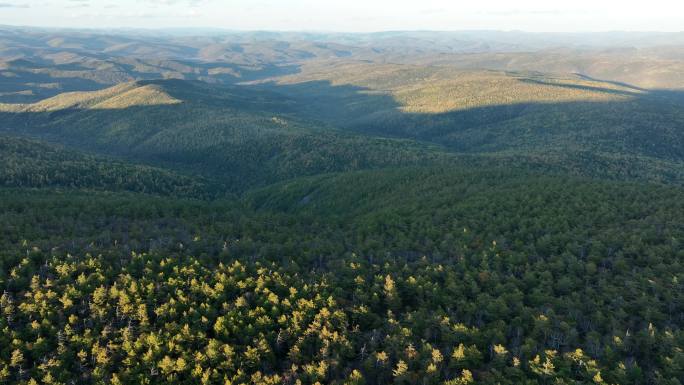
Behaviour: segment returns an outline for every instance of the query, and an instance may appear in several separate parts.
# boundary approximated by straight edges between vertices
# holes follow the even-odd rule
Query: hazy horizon
[[[319,2],[308,0],[255,1],[235,0],[149,0],[143,1],[123,0],[118,2],[94,0],[43,0],[39,1],[1,0],[0,5],[0,25],[33,27],[91,29],[222,29],[236,31],[326,32],[359,33],[391,31],[428,31],[433,32],[484,31],[511,31],[557,33],[618,32],[682,32],[684,5],[670,0],[654,0],[645,5],[633,5],[612,1],[599,2],[586,0],[549,4],[545,1],[531,0],[519,1],[514,4],[500,0],[486,0],[473,4],[457,4],[443,0],[425,0],[418,3],[404,0],[364,2],[360,0]]]
[[[0,23],[0,28],[15,29],[53,30],[58,31],[115,32],[182,32],[187,31],[233,33],[283,33],[359,35],[365,35],[389,33],[479,33],[516,33],[540,35],[593,35],[610,34],[643,35],[652,34],[656,35],[663,34],[683,34],[684,30],[661,31],[657,30],[598,30],[576,31],[539,31],[519,29],[454,29],[450,30],[442,29],[383,29],[363,31],[351,31],[328,29],[239,29],[223,27],[209,27],[197,26],[177,27],[171,26],[149,27],[122,26],[116,27],[79,27],[61,26],[18,24]]]

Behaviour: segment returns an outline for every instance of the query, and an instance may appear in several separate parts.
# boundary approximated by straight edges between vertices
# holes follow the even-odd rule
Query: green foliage
[[[197,82],[171,80],[128,83],[97,92],[65,94],[37,104],[5,108],[0,125],[12,132],[43,137],[88,151],[112,155],[132,161],[201,175],[219,182],[232,192],[245,192],[251,188],[297,177],[324,173],[414,165],[444,165],[513,168],[538,172],[628,180],[644,180],[681,184],[684,179],[680,132],[674,128],[683,120],[675,102],[635,93],[613,95],[617,90],[609,84],[587,90],[571,88],[567,96],[563,93],[568,84],[560,81],[529,85],[517,78],[494,74],[459,76],[460,72],[434,70],[428,74],[435,78],[422,85],[414,85],[414,77],[395,79],[400,93],[417,92],[446,76],[446,80],[478,90],[483,87],[492,87],[470,102],[479,105],[440,113],[411,112],[397,109],[397,101],[387,96],[365,93],[358,87],[328,85],[316,82],[273,86],[260,90],[250,87],[224,87]],[[515,95],[515,84],[526,84],[514,100],[538,97],[538,104],[489,105],[482,97],[497,93],[498,87],[510,87]],[[594,101],[554,103],[543,100],[558,96],[572,99],[595,94]],[[449,87],[435,91],[441,99],[450,100]],[[401,65],[386,76],[406,76]],[[371,72],[377,78],[369,86],[378,87],[383,84],[381,75]],[[402,140],[365,135],[369,134],[407,137]],[[431,93],[428,99],[415,105],[430,104]],[[346,127],[346,133],[334,127]]]
[[[76,376],[87,382],[218,383],[279,383],[283,381],[309,383],[447,383],[520,384],[580,383],[635,384],[647,382],[674,384],[682,377],[682,278],[684,196],[680,188],[533,176],[522,173],[419,168],[359,172],[303,179],[253,193],[246,202],[207,202],[117,193],[69,193],[1,191],[0,218],[3,228],[0,285],[6,288],[2,298],[0,366],[5,365],[8,381],[50,378],[63,383]]]
[[[0,126],[15,132],[41,136],[92,152],[117,155],[135,161],[196,173],[221,182],[231,191],[243,192],[249,188],[299,176],[332,172],[405,165],[434,163],[449,156],[434,147],[409,141],[368,137],[350,134],[327,128],[319,128],[313,123],[293,116],[291,103],[277,94],[238,88],[211,86],[200,82],[156,81],[131,84],[89,94],[69,95],[67,100],[54,100],[46,104],[72,104],[84,107],[40,112],[45,107],[39,104],[25,108],[24,112],[4,112]],[[184,102],[156,105],[148,100],[144,104],[122,108],[111,107],[123,96],[154,85],[157,94],[163,91],[167,98]],[[92,107],[91,103],[108,104],[108,108]]]
[[[35,384],[473,384],[680,384],[684,376],[684,246],[684,165],[682,93],[647,90],[579,75],[554,76],[531,72],[472,71],[473,64],[493,59],[489,55],[444,56],[444,39],[423,33],[335,36],[351,45],[319,43],[330,35],[238,34],[223,38],[105,37],[84,32],[55,37],[48,33],[0,29],[0,52],[19,59],[0,60],[0,100],[30,102],[18,105],[0,104],[0,130],[61,144],[0,135],[0,383]],[[531,67],[538,53],[498,55],[489,67]],[[397,48],[390,41],[399,35],[420,41]],[[594,53],[610,72],[616,56]],[[664,80],[680,65],[675,62],[661,66]],[[586,63],[588,54],[572,51],[573,62]],[[539,65],[558,68],[556,56]],[[251,82],[286,73],[290,76]],[[354,60],[329,61],[350,55]]]
[[[119,161],[84,154],[35,141],[4,136],[0,136],[0,161],[3,166],[0,170],[0,185],[6,187],[37,188],[51,187],[91,189],[98,190],[142,192],[151,194],[170,195],[185,197],[213,197],[220,193],[220,188],[206,180],[184,176],[180,174],[147,166],[132,165]]]
[[[301,102],[303,114],[354,132],[399,137],[438,144],[453,152],[472,154],[515,154],[521,157],[537,154],[568,158],[577,165],[576,155],[610,159],[626,159],[637,166],[652,169],[651,174],[662,174],[662,165],[652,168],[651,163],[673,162],[664,173],[679,173],[684,161],[682,125],[684,121],[681,92],[649,91],[617,83],[589,80],[582,76],[556,76],[531,73],[462,70],[447,66],[382,65],[371,63],[342,63],[334,66],[323,64],[305,66],[301,73],[280,78],[278,85],[265,86]],[[588,169],[602,164],[598,162],[582,166]],[[545,165],[544,160],[537,157],[539,165]]]

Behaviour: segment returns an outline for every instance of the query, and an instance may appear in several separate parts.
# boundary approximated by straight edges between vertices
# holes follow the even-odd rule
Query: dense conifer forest
[[[676,86],[680,62],[675,50],[664,59],[666,48],[638,49],[633,56],[608,50],[545,50],[531,40],[521,49],[504,44],[508,35],[473,37],[455,34],[390,33],[376,35],[249,33],[210,37],[101,36],[96,33],[0,28],[0,384],[374,384],[681,385],[684,380],[684,102]],[[646,55],[659,72],[628,73]],[[466,52],[453,52],[448,43],[458,37]],[[393,39],[409,39],[397,48]]]

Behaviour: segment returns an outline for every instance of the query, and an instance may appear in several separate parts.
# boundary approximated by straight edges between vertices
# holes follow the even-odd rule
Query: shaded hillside
[[[341,132],[299,116],[297,102],[270,91],[259,91],[248,88],[215,86],[200,82],[166,80],[129,83],[98,92],[65,94],[31,105],[4,105],[0,127],[11,132],[41,137],[83,149],[196,172],[225,180],[231,189],[244,190],[252,186],[299,176],[329,172],[434,162],[449,156],[435,147],[404,140],[374,138]]]
[[[226,195],[220,186],[199,178],[182,175],[171,171],[145,166],[130,164],[115,160],[83,154],[61,147],[24,139],[0,135],[0,162],[3,166],[0,170],[0,186],[18,188],[59,188],[116,191],[126,191],[182,197],[209,198]]]
[[[277,84],[270,83],[246,86],[224,86],[177,80],[138,81],[94,92],[67,93],[29,105],[0,105],[0,129],[40,137],[86,150],[194,172],[223,180],[236,191],[300,176],[341,171],[423,164],[451,164],[490,165],[603,178],[634,179],[681,183],[683,174],[682,124],[684,117],[675,93],[655,94],[621,85],[576,78],[490,72],[465,72],[439,67],[355,64],[336,67],[334,80],[314,80],[333,76],[331,72],[308,71]]]
[[[567,154],[585,152],[611,157],[652,158],[657,161],[684,162],[684,129],[684,110],[680,93],[648,91],[625,84],[598,81],[578,76],[553,76],[534,73],[508,73],[488,71],[463,71],[448,67],[357,64],[336,64],[331,67],[310,65],[301,74],[280,78],[276,83],[259,85],[283,93],[298,101],[307,115],[355,132],[413,139],[442,145],[453,151],[464,153],[483,153],[516,152],[527,155],[541,153]]]
[[[286,384],[560,385],[564,384],[681,385],[684,370],[684,94],[676,89],[684,34],[616,33],[580,35],[509,32],[390,32],[362,34],[203,31],[202,37],[179,31],[134,31],[106,34],[95,31],[60,31],[0,27],[0,374],[1,384]],[[649,89],[624,83],[623,73],[653,85],[671,81],[673,89]]]

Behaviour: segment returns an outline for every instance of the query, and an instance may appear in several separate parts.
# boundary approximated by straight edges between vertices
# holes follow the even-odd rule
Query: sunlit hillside
[[[353,86],[371,94],[378,92],[390,95],[397,101],[402,111],[410,113],[439,113],[481,107],[525,103],[556,103],[586,101],[606,101],[625,100],[645,92],[626,85],[590,80],[577,76],[550,76],[539,73],[525,73],[490,71],[468,71],[448,66],[380,65],[365,63],[328,63],[302,66],[302,73],[277,78],[277,83],[287,85],[320,81],[330,82],[331,87]]]
[[[578,33],[536,33],[516,31],[391,31],[370,33],[238,31],[219,29],[64,29],[0,26],[0,385],[393,385],[683,385],[684,369],[684,33],[634,32]],[[48,10],[55,23],[83,23],[70,15],[87,11],[89,22],[116,23],[143,19],[147,28],[168,19],[201,21],[205,12],[231,28],[269,20],[244,15],[277,7],[276,18],[320,22],[308,9],[325,9],[335,2],[183,1],[112,2],[53,0],[33,6],[10,0],[0,4],[0,18]],[[333,28],[352,7],[354,23],[374,23],[379,17],[410,24],[412,17],[395,17],[409,2],[386,3],[349,0],[335,8]],[[441,2],[453,12],[426,9],[437,2],[424,1],[415,17],[438,21],[480,6]],[[474,14],[467,20],[526,18],[515,2]],[[527,15],[548,23],[557,16],[554,10],[536,9]],[[611,17],[631,5],[611,7]]]
[[[0,112],[35,113],[74,109],[122,109],[137,106],[146,106],[172,104],[180,103],[180,100],[173,98],[157,85],[140,82],[129,82],[99,91],[65,93],[31,104],[0,104]]]

